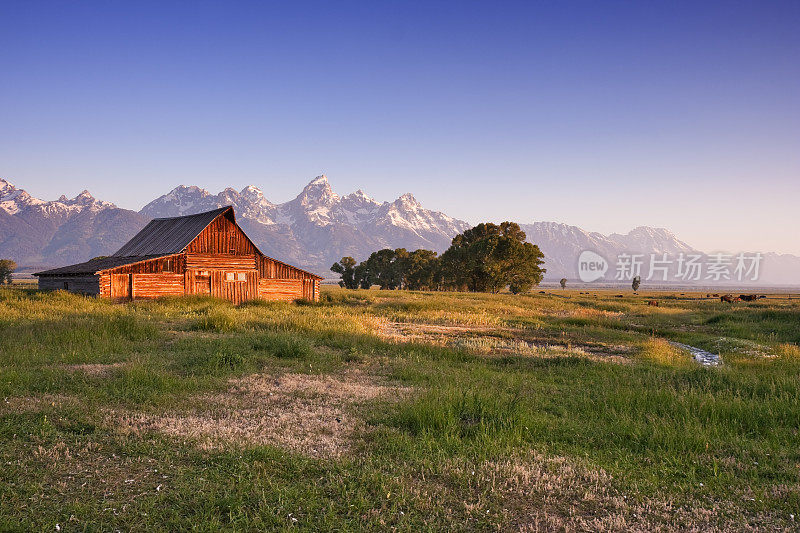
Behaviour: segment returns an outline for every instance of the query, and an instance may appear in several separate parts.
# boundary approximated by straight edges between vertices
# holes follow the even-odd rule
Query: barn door
[[[131,275],[127,274],[111,274],[111,279],[110,296],[113,298],[120,298],[129,299],[131,296]]]
[[[196,275],[194,278],[194,294],[209,295],[211,294],[211,275]]]

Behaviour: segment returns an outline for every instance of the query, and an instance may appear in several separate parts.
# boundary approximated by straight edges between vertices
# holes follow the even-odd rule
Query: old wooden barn
[[[301,299],[318,300],[321,277],[266,256],[259,250],[236,223],[233,208],[229,206],[215,210],[188,216],[154,219],[127,243],[111,256],[93,259],[86,262],[36,273],[40,289],[62,290],[111,298],[129,299],[191,294],[204,294],[228,299],[236,303],[254,299],[291,300]]]

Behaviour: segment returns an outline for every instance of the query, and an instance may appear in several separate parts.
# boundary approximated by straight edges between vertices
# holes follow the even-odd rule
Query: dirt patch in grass
[[[81,372],[92,377],[108,377],[116,370],[129,366],[129,363],[121,362],[109,363],[105,364],[95,363],[73,364],[60,366],[68,372]]]
[[[466,464],[452,464],[447,467],[459,476],[472,475],[477,484],[490,487],[492,493],[499,492],[503,501],[505,523],[514,525],[515,530],[530,532],[541,531],[751,531],[780,529],[787,526],[774,516],[760,515],[755,519],[729,503],[709,503],[694,502],[678,504],[668,499],[652,498],[630,498],[614,487],[613,477],[603,470],[590,468],[573,459],[557,456],[552,458],[533,451],[523,456],[501,461],[487,461],[477,467]]]
[[[193,408],[183,411],[157,414],[126,412],[109,412],[109,422],[121,428],[124,432],[139,433],[154,431],[192,440],[202,449],[214,449],[231,445],[241,446],[274,445],[314,457],[338,457],[350,450],[354,431],[365,428],[363,419],[359,416],[357,406],[369,400],[392,400],[406,396],[411,389],[378,383],[375,377],[353,371],[342,376],[319,376],[299,374],[288,374],[280,376],[254,375],[231,381],[228,389],[222,393],[199,396],[192,400]]]
[[[452,326],[432,324],[388,321],[378,321],[380,335],[385,338],[397,342],[434,342],[448,339],[446,338],[498,334],[502,331],[507,332],[522,331],[509,328],[500,328],[493,326]]]
[[[632,351],[626,346],[611,346],[600,343],[578,343],[545,338],[531,339],[528,333],[522,329],[486,326],[448,326],[419,323],[381,321],[377,324],[380,337],[395,343],[417,342],[464,349],[483,355],[494,356],[522,355],[543,358],[573,356],[614,363],[628,363],[631,361],[624,355]]]
[[[70,396],[59,394],[45,394],[37,397],[23,397],[19,396],[2,398],[0,401],[0,414],[9,413],[20,413],[34,411],[38,411],[55,407],[60,407],[78,405],[79,403],[77,399]]]

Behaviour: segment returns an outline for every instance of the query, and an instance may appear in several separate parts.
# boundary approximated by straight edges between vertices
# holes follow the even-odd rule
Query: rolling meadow
[[[323,287],[320,303],[249,302],[242,305],[201,297],[114,302],[64,293],[16,287],[0,289],[0,531],[187,530],[487,530],[724,531],[797,529],[800,509],[800,296],[774,295],[752,302],[724,303],[701,294],[551,290],[526,295],[363,290]],[[719,355],[720,365],[699,364],[688,347]]]

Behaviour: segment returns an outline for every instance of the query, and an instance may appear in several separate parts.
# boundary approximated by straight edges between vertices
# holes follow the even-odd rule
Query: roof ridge
[[[216,219],[229,212],[235,221],[235,214],[232,206],[225,206],[210,211],[177,217],[161,218],[152,219],[133,237],[113,254],[114,257],[178,253],[185,249],[204,229]]]
[[[208,214],[214,212],[221,212],[230,208],[232,209],[233,207],[231,204],[226,206],[220,207],[212,210],[196,213],[188,215],[182,215],[170,217],[156,217],[150,220],[170,220],[184,218],[194,217]]]

